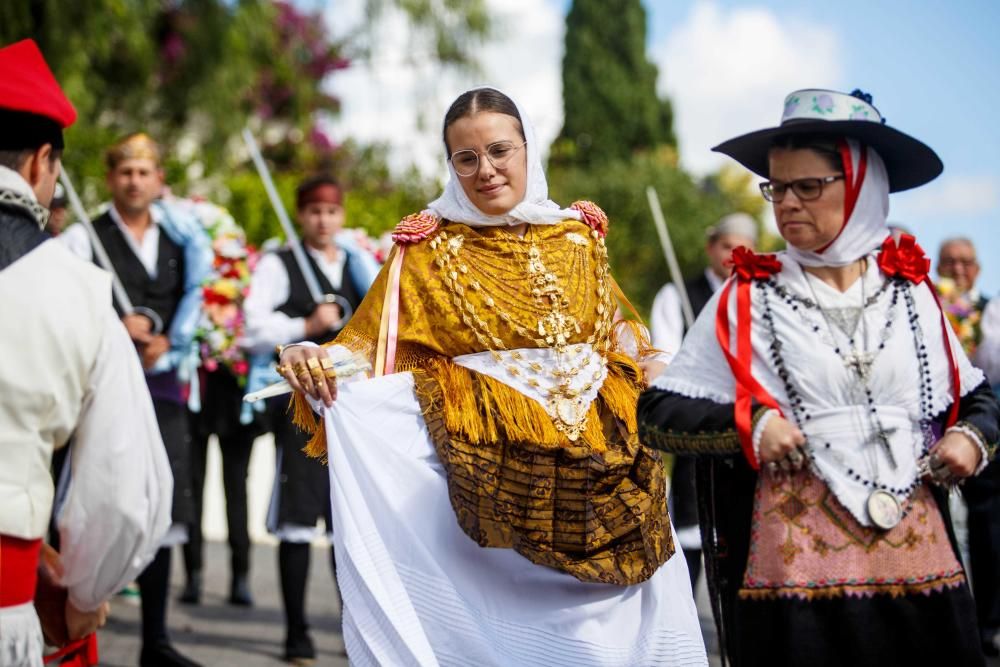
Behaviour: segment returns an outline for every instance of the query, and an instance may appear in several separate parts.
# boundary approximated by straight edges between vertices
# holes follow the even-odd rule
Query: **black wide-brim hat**
[[[888,175],[890,192],[899,192],[926,184],[942,173],[943,163],[935,152],[924,143],[887,125],[879,112],[871,103],[871,96],[857,91],[850,95],[834,91],[818,89],[807,89],[794,92],[786,97],[780,126],[751,132],[721,143],[711,150],[728,155],[755,173],[765,178],[769,177],[769,151],[778,138],[792,135],[815,134],[852,138],[873,148],[884,162]]]

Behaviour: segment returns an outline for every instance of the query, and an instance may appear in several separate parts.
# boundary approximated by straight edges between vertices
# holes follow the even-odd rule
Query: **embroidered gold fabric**
[[[396,348],[396,371],[414,371],[423,414],[438,454],[447,471],[450,496],[461,528],[482,546],[513,548],[530,560],[568,572],[581,580],[626,585],[646,580],[673,552],[665,495],[665,477],[659,454],[640,445],[634,415],[642,377],[635,363],[614,351],[612,282],[603,245],[582,222],[569,221],[556,225],[530,227],[523,238],[497,228],[478,229],[445,221],[431,238],[406,247],[399,287],[399,335]],[[538,403],[502,383],[451,363],[454,356],[487,351],[558,346],[589,342],[608,359],[608,374],[596,400],[581,413],[574,440]],[[388,273],[384,270],[336,342],[374,359]],[[551,369],[520,368],[525,374],[544,373]]]
[[[647,580],[674,552],[666,509],[665,476],[659,454],[640,445],[634,429],[627,428],[628,416],[617,412],[634,408],[639,389],[626,363],[610,363],[608,377],[589,413],[583,437],[571,443],[560,433],[564,447],[537,437],[522,425],[548,418],[537,402],[488,377],[443,361],[415,374],[419,401],[435,448],[447,472],[451,502],[461,529],[483,547],[511,548],[535,563],[556,568],[587,582],[629,585]],[[458,410],[471,411],[482,421],[491,422],[495,436],[448,426]],[[449,375],[462,374],[470,392],[449,396]],[[494,412],[521,413],[521,419],[494,419]],[[598,439],[602,444],[599,456],[591,442]],[[621,400],[621,393],[631,394],[631,400]]]

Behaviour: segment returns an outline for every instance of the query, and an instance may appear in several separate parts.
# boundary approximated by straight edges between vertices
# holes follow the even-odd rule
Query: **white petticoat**
[[[344,637],[352,665],[472,665],[565,666],[708,665],[686,565],[679,551],[645,583],[627,587],[582,582],[563,572],[534,564],[510,549],[481,548],[461,531],[450,503],[445,473],[433,447],[415,396],[412,374],[404,373],[340,386],[338,401],[326,413],[338,578],[344,602]]]

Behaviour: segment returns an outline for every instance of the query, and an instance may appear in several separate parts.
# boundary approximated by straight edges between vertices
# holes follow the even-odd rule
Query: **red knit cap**
[[[33,39],[26,39],[0,49],[0,108],[4,121],[0,126],[0,148],[10,149],[31,148],[46,142],[62,147],[61,130],[70,126],[77,119],[76,111],[64,94]]]

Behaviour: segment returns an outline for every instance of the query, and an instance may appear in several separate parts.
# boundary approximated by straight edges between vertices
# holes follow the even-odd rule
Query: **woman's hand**
[[[653,380],[658,376],[667,368],[667,364],[654,358],[650,358],[637,363],[643,372],[646,386],[650,386]]]
[[[766,465],[768,470],[773,473],[780,471],[788,472],[800,470],[805,465],[806,457],[801,448],[806,442],[805,438],[800,429],[780,415],[773,415],[764,427],[760,443],[759,454],[761,464]]]
[[[965,478],[974,474],[980,462],[982,452],[975,442],[966,434],[956,430],[952,430],[945,433],[943,437],[931,448],[930,471],[932,478],[936,481],[945,483],[950,482],[949,478]]]
[[[105,625],[110,608],[108,601],[103,603],[95,610],[90,612],[79,611],[67,598],[65,605],[66,624],[69,641],[74,641],[94,632]]]
[[[280,356],[278,370],[294,390],[321,401],[329,408],[337,398],[337,387],[333,364],[325,348],[300,345],[284,348]]]

